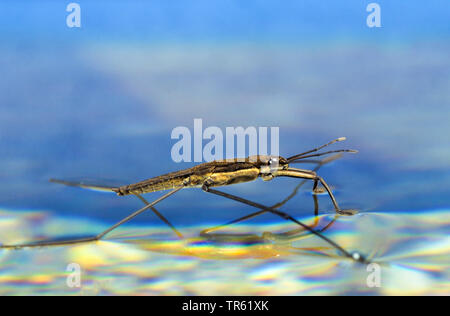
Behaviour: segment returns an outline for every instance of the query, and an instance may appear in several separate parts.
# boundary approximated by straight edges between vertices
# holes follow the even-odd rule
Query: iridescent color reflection
[[[20,250],[0,250],[0,294],[87,294],[212,295],[301,295],[324,294],[420,294],[441,295],[450,294],[449,271],[450,240],[448,233],[450,218],[448,209],[425,212],[405,213],[367,213],[339,219],[325,234],[351,250],[361,252],[380,265],[381,286],[377,288],[368,288],[366,281],[369,275],[365,265],[356,264],[341,257],[320,240],[309,236],[292,241],[284,240],[266,240],[259,238],[263,232],[278,232],[293,228],[285,223],[258,225],[241,225],[229,232],[229,239],[205,239],[197,236],[204,227],[193,226],[181,228],[187,237],[182,240],[172,236],[171,231],[162,226],[135,226],[120,230],[104,241],[70,246]],[[74,233],[93,234],[103,229],[102,225],[79,219],[46,217],[44,213],[22,213],[2,211],[0,215],[0,238],[3,243],[8,243],[47,238]],[[66,268],[69,263],[78,263],[81,267],[82,288],[69,288],[66,284],[67,273]],[[333,217],[321,216],[319,226],[324,225]],[[308,223],[313,223],[314,218],[303,218]],[[252,236],[236,235],[251,232]]]

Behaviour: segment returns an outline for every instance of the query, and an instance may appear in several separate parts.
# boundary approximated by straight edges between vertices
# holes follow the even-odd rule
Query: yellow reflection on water
[[[259,225],[239,225],[227,234],[214,237],[200,237],[198,233],[206,227],[195,226],[180,228],[187,238],[180,239],[164,226],[127,226],[103,241],[68,246],[35,248],[20,250],[0,250],[0,295],[25,294],[59,294],[90,295],[102,294],[193,295],[281,295],[346,294],[413,294],[450,295],[449,279],[450,241],[448,234],[450,219],[448,209],[416,213],[368,213],[340,218],[324,233],[350,251],[359,251],[380,266],[380,287],[369,287],[367,281],[370,273],[365,266],[340,257],[338,253],[321,240],[312,236],[291,239],[261,238],[265,232],[279,233],[293,228],[290,224],[282,223]],[[24,213],[0,211],[0,241],[4,244],[18,243],[64,235],[87,234],[93,235],[103,230],[105,226],[87,220],[49,217],[45,213],[29,212]],[[69,288],[66,281],[71,272],[66,269],[72,262],[81,266],[81,288]],[[324,226],[334,217],[327,215],[319,217],[319,228]],[[312,224],[315,218],[303,218],[305,222]]]

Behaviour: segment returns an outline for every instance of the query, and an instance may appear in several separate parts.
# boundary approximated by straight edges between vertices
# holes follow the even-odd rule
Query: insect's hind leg
[[[183,188],[182,186],[172,190],[161,197],[150,203],[145,200],[146,206],[136,211],[123,219],[103,232],[93,237],[80,238],[76,239],[59,241],[46,241],[30,243],[26,244],[10,245],[0,245],[0,249],[14,249],[33,248],[53,246],[62,246],[97,241],[101,239],[106,235],[123,224],[129,221],[170,196],[174,194]]]
[[[166,224],[170,227],[179,238],[184,238],[184,237],[166,218],[153,206],[149,208]],[[138,194],[135,196],[140,200],[146,205],[148,205],[150,204],[145,198]]]
[[[148,204],[147,200],[143,203],[147,204],[146,206],[138,210],[126,217],[97,236],[98,240],[102,238],[109,233],[132,219],[144,212],[158,203],[172,195],[181,190],[185,186],[180,186],[165,194],[161,197]]]

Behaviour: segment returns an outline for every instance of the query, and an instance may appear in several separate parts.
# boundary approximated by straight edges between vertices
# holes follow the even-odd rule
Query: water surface
[[[179,125],[193,129],[193,119],[201,118],[205,127],[272,126],[280,127],[280,154],[290,156],[344,135],[349,140],[334,147],[359,149],[358,155],[348,155],[319,169],[319,174],[332,186],[341,207],[359,209],[357,217],[340,218],[328,233],[347,248],[371,254],[379,261],[387,264],[382,289],[367,289],[365,268],[325,256],[299,254],[283,244],[280,257],[271,257],[272,251],[262,251],[259,244],[225,249],[225,253],[246,255],[247,251],[259,258],[239,258],[239,265],[218,255],[221,245],[199,245],[200,257],[188,244],[180,243],[151,213],[140,216],[119,232],[134,238],[113,238],[96,244],[47,249],[0,252],[0,292],[4,294],[68,292],[78,295],[80,290],[65,287],[66,265],[78,260],[86,270],[83,290],[105,294],[351,294],[448,294],[448,220],[450,173],[449,125],[450,109],[450,50],[447,4],[436,0],[424,7],[420,1],[409,1],[407,7],[382,0],[383,28],[371,30],[365,26],[365,7],[330,2],[325,5],[312,1],[288,3],[284,9],[270,2],[248,1],[243,5],[234,1],[200,2],[188,9],[180,3],[170,8],[164,1],[115,3],[96,1],[82,2],[83,28],[71,30],[64,25],[65,5],[50,1],[31,4],[23,0],[0,4],[1,37],[0,44],[0,169],[1,244],[14,243],[59,236],[95,234],[140,207],[138,199],[59,186],[48,182],[49,178],[90,178],[127,183],[190,167],[193,163],[174,163],[170,155],[172,146],[171,131]],[[183,190],[157,207],[177,227],[187,229],[189,238],[195,238],[201,230],[253,212],[251,208],[196,190]],[[299,184],[291,178],[235,185],[223,190],[268,205],[281,201]],[[310,184],[306,184],[295,197],[282,207],[283,211],[310,222],[314,207]],[[244,230],[250,232],[276,231],[293,228],[270,214],[250,221]],[[320,216],[333,216],[333,208],[327,196],[319,196]],[[310,238],[297,242],[297,247],[322,247],[319,241]],[[149,200],[156,199],[160,194],[147,195]],[[210,250],[214,258],[205,258]]]

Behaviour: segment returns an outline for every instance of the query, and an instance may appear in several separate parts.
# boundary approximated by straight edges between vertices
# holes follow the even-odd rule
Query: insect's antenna
[[[346,137],[341,137],[332,141],[321,146],[305,152],[300,154],[298,154],[288,158],[288,162],[290,162],[301,158],[305,158],[303,156],[310,153],[318,151],[325,147],[329,146],[337,142],[345,141],[346,139]]]
[[[333,153],[345,153],[343,152],[352,153],[358,153],[358,151],[356,150],[347,149],[343,149],[341,150],[337,150],[320,153],[308,155],[303,155],[305,156],[298,157],[292,160],[287,159],[289,163],[292,163],[299,162],[297,161],[305,158],[317,157],[330,154]]]

